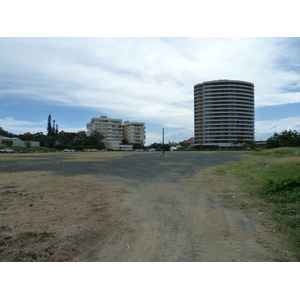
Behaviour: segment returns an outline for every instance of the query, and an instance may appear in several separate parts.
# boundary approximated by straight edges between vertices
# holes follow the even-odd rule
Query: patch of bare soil
[[[45,173],[30,172],[29,173],[0,174],[0,261],[81,261],[86,259],[96,244],[97,250],[101,249],[102,244],[110,234],[115,234],[122,225],[122,221],[117,219],[114,215],[123,215],[118,206],[120,192],[112,189],[106,185],[92,178],[86,177],[52,177]]]

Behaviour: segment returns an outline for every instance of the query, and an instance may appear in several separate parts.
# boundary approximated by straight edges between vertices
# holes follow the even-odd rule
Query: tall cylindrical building
[[[239,140],[248,141],[254,141],[254,84],[246,81],[230,80],[220,80],[208,81],[194,85],[194,118],[195,140],[195,145],[200,145],[204,147],[218,147],[222,148],[233,147],[235,142]]]

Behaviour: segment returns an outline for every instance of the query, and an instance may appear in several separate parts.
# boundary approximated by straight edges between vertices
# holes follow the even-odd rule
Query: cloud
[[[44,132],[46,127],[45,128],[47,120],[40,122],[33,122],[21,120],[16,120],[10,117],[6,117],[6,118],[0,120],[1,127],[6,131],[16,134],[22,134],[26,132],[36,133],[37,132]]]
[[[292,93],[288,92],[284,92],[286,93],[262,95],[262,96],[258,97],[263,101],[256,103],[256,107],[267,106],[273,106],[277,105],[288,104],[299,103],[300,101],[300,92],[296,92]]]
[[[47,134],[46,125],[47,127],[47,120],[44,120],[40,122],[33,122],[21,120],[14,120],[16,119],[10,117],[6,117],[6,118],[0,120],[1,127],[6,131],[16,134],[22,134],[28,132],[35,133],[40,132],[44,132],[42,133]],[[86,130],[86,127],[68,127],[63,125],[65,124],[60,124],[60,126],[59,130],[62,130],[66,132],[75,132],[83,130]]]
[[[265,140],[270,137],[275,133],[280,133],[285,130],[296,130],[300,133],[300,117],[296,117],[292,118],[285,118],[277,120],[265,121],[256,121],[255,124],[255,129],[256,133],[255,138],[257,140]]]
[[[41,125],[45,123],[46,125],[46,120],[42,122],[32,122],[28,121],[16,120],[10,117],[7,117],[3,119],[0,119],[0,123],[3,124],[5,124],[11,126],[26,126]]]
[[[157,124],[174,130],[174,140],[177,127],[179,133],[186,134],[193,131],[193,86],[203,81],[221,79],[233,79],[249,81],[255,83],[255,97],[256,107],[269,106],[300,102],[300,57],[298,39],[288,38],[0,38],[0,103],[7,107],[14,102],[10,99],[23,99],[65,107],[86,107],[95,110],[95,115],[99,112],[108,116]],[[5,122],[13,130],[20,126],[31,131],[44,131],[38,124],[30,123],[17,125],[12,122]],[[257,132],[264,132],[265,128],[260,126],[260,120],[257,124]],[[189,139],[190,135],[181,138]],[[80,123],[77,128],[82,128]]]

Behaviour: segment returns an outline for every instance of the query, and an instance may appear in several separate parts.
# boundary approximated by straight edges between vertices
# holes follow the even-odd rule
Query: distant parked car
[[[12,153],[15,151],[13,149],[7,148],[3,148],[5,149],[0,149],[0,152],[8,153]]]
[[[100,150],[96,149],[84,149],[84,151],[91,152],[97,152]]]
[[[75,152],[75,150],[73,149],[65,149],[62,151],[67,152]]]

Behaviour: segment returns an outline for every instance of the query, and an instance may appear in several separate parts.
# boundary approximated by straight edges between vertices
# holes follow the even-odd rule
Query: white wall
[[[2,144],[2,140],[11,140],[13,141],[13,145],[11,146],[21,146],[25,147],[26,146],[24,141],[23,141],[18,138],[9,138],[1,136],[0,137],[0,146],[6,146]],[[35,147],[39,147],[40,145],[40,143],[36,141],[31,141],[30,140],[31,146]]]

